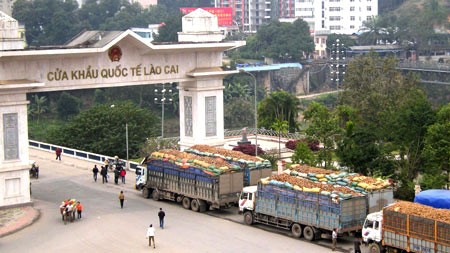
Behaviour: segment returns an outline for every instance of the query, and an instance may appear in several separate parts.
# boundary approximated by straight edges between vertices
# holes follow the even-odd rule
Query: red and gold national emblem
[[[109,57],[112,62],[116,61],[120,61],[122,55],[122,51],[120,47],[118,46],[114,46],[109,49],[108,54]]]

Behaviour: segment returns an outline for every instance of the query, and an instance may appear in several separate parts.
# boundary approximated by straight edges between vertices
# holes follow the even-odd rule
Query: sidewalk
[[[18,231],[30,225],[39,218],[40,212],[36,209],[31,206],[21,206],[23,207],[18,207],[6,209],[0,209],[0,238],[8,235]]]

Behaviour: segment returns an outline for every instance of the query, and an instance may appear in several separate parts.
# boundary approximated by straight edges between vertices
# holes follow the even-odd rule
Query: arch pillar
[[[181,82],[179,86],[180,130],[180,151],[197,144],[204,144],[214,146],[224,146],[224,120],[223,97],[223,83],[222,76],[216,76],[211,79],[202,79],[194,81],[185,82]]]
[[[31,202],[30,193],[29,161],[28,140],[28,130],[27,107],[29,103],[26,99],[26,94],[27,90],[19,88],[24,84],[14,83],[16,84],[0,85],[0,187],[0,206],[8,206],[23,205]],[[14,90],[4,88],[8,86],[20,87]],[[25,86],[34,86],[33,84],[29,85],[25,83]]]

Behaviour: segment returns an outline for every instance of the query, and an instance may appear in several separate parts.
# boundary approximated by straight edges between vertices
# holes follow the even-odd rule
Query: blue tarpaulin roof
[[[427,190],[421,192],[415,196],[414,202],[417,203],[429,206],[436,208],[446,209],[450,209],[450,190]]]
[[[299,63],[282,63],[278,64],[264,65],[259,66],[255,66],[239,67],[235,68],[239,70],[241,69],[247,72],[259,71],[263,71],[278,70],[284,68],[297,68],[302,69],[302,65]]]

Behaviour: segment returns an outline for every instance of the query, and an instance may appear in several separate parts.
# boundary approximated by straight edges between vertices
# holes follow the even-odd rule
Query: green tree
[[[30,107],[30,111],[33,116],[36,116],[37,120],[38,125],[39,124],[40,116],[46,112],[48,111],[48,107],[46,103],[47,103],[47,98],[44,96],[39,97],[36,93],[34,96],[33,94],[34,102]]]
[[[159,133],[159,118],[149,111],[142,109],[130,102],[117,103],[113,108],[107,105],[96,105],[87,110],[83,111],[78,115],[70,120],[67,125],[51,131],[49,135],[49,141],[54,144],[67,146],[74,148],[91,152],[105,154],[111,156],[117,155],[122,158],[126,157],[126,123],[128,126],[128,138],[130,158],[138,156],[141,147],[149,137],[156,137]]]
[[[269,96],[262,100],[258,105],[258,127],[264,127],[270,129],[274,121],[279,120],[288,122],[288,128],[289,132],[295,132],[298,128],[297,122],[299,101],[297,97],[290,93],[283,91],[277,91],[269,94]]]
[[[306,142],[299,141],[294,152],[294,153],[291,158],[293,163],[304,164],[306,164],[312,166],[316,166],[314,153],[313,153]]]
[[[450,176],[450,104],[447,104],[440,109],[437,114],[435,123],[428,127],[425,139],[425,145],[423,154],[426,162],[426,170],[424,170],[425,175],[431,177],[431,181],[430,185],[436,185],[432,182],[437,182],[437,184],[443,186],[441,181],[437,181],[443,178],[448,187],[450,184],[449,174]],[[440,178],[435,176],[444,174],[446,176]]]
[[[309,124],[308,128],[306,129],[306,133],[312,138],[319,141],[324,147],[319,152],[317,158],[319,164],[324,164],[324,168],[329,168],[332,164],[332,156],[334,149],[336,143],[337,143],[342,132],[342,130],[339,126],[339,122],[338,118],[335,113],[331,112],[323,105],[316,102],[312,102],[304,113],[304,118]]]
[[[233,129],[247,127],[253,127],[254,123],[254,109],[253,111],[254,104],[248,100],[239,97],[237,98],[233,98],[229,100],[224,105],[224,123],[225,123],[224,127],[228,129]],[[248,109],[242,109],[246,107]]]
[[[26,29],[25,33],[27,44],[31,46],[52,45],[56,45],[63,44],[79,32],[79,28],[75,24],[79,23],[78,14],[77,16],[78,5],[76,1],[72,0],[68,0],[64,1],[60,0],[36,0],[32,1],[24,0],[19,0],[14,2],[12,16],[20,22],[25,24]]]
[[[286,23],[277,21],[273,21],[267,24],[260,26],[256,35],[256,39],[251,41],[257,45],[251,45],[249,42],[249,46],[257,50],[257,54],[261,56],[263,55],[277,60],[281,60],[286,56],[291,56],[293,61],[299,61],[306,58],[305,57],[314,51],[314,42],[310,35],[308,25],[303,19],[298,19],[292,23]]]
[[[178,42],[178,32],[182,32],[182,18],[183,16],[181,12],[177,12],[179,13],[174,13],[165,20],[164,20],[162,24],[163,24],[159,29],[158,34],[155,38],[154,42]]]
[[[275,130],[278,134],[279,139],[278,142],[279,146],[278,151],[278,158],[281,159],[281,134],[283,133],[287,133],[289,128],[288,121],[284,120],[280,120],[279,118],[276,118],[274,123],[272,124],[271,128]]]
[[[80,111],[81,103],[82,103],[80,99],[66,92],[62,92],[57,102],[57,111],[60,119],[66,119],[78,114]]]

